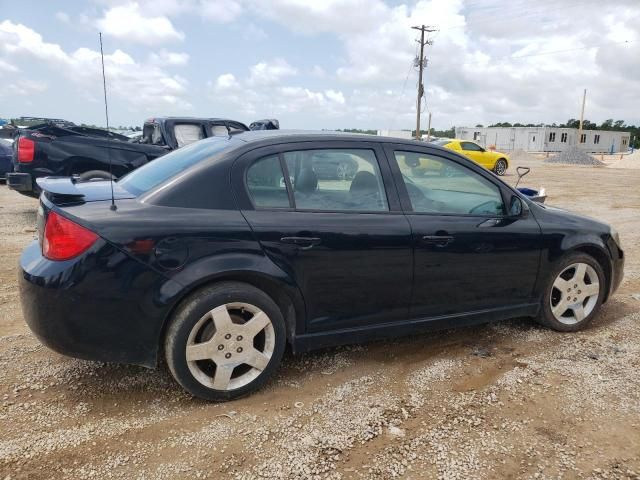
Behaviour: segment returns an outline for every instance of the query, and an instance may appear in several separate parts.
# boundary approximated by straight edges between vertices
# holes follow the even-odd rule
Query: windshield
[[[433,144],[439,146],[443,146],[451,142],[451,140],[449,139],[439,139],[431,142]]]
[[[139,195],[148,191],[198,163],[230,149],[233,144],[228,138],[217,137],[188,145],[152,161],[133,171],[119,180],[117,184],[135,195]]]

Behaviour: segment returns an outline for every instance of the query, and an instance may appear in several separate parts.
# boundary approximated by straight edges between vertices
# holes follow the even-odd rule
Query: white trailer
[[[591,153],[613,153],[626,152],[630,144],[630,133],[626,132],[591,130],[583,130],[580,139],[578,129],[544,126],[546,127],[459,127],[455,128],[456,138],[463,140],[474,140],[484,147],[494,146],[498,151],[508,151],[521,150],[535,152],[554,152],[563,151],[572,146],[577,146]]]

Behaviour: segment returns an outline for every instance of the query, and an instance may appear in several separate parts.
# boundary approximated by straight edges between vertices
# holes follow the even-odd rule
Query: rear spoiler
[[[36,183],[42,190],[43,194],[48,200],[57,205],[76,205],[90,202],[111,200],[111,184],[109,180],[95,181],[88,181],[82,182],[73,177],[42,177],[36,179]],[[113,193],[115,200],[128,199],[135,198],[135,195],[119,186],[117,182],[113,182]]]
[[[36,183],[41,189],[44,195],[53,203],[57,205],[66,204],[79,204],[84,203],[85,194],[77,189],[75,180],[71,177],[42,177],[36,179]]]

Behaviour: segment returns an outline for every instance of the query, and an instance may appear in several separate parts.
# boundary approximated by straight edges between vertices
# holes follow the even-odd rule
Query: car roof
[[[195,117],[173,116],[158,116],[156,117],[151,117],[146,119],[143,123],[153,123],[159,121],[183,121],[187,122],[190,121],[207,121],[226,122],[243,123],[237,120],[227,118],[209,117]]]
[[[247,143],[261,142],[267,144],[275,144],[289,142],[316,141],[354,141],[369,142],[392,143],[400,143],[412,145],[429,146],[429,143],[420,141],[391,137],[333,131],[326,130],[318,131],[296,130],[256,130],[235,134],[234,138]]]

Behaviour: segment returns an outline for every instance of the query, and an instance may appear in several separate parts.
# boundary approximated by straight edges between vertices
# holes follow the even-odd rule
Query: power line
[[[594,45],[551,51],[512,56],[507,56],[487,59],[490,62],[494,62],[502,60],[513,60],[526,58],[540,56],[552,55],[577,51],[592,49],[627,44],[635,43],[629,39],[624,41],[607,43],[598,45]],[[464,66],[475,65],[485,63],[484,61],[478,61],[476,62],[466,62],[459,65]]]
[[[483,19],[475,21],[471,21],[461,24],[444,27],[440,30],[444,31],[461,28],[471,27],[484,24],[491,23],[495,24],[497,20],[503,21],[521,18],[525,17],[529,18],[547,14],[551,15],[559,10],[577,7],[578,6],[584,5],[584,1],[583,1],[558,6],[554,6],[552,11],[548,9],[537,10],[531,11],[524,8],[523,13],[519,13],[517,10],[513,10],[518,15],[491,15],[491,18]],[[473,18],[471,17],[465,16],[465,18]]]

